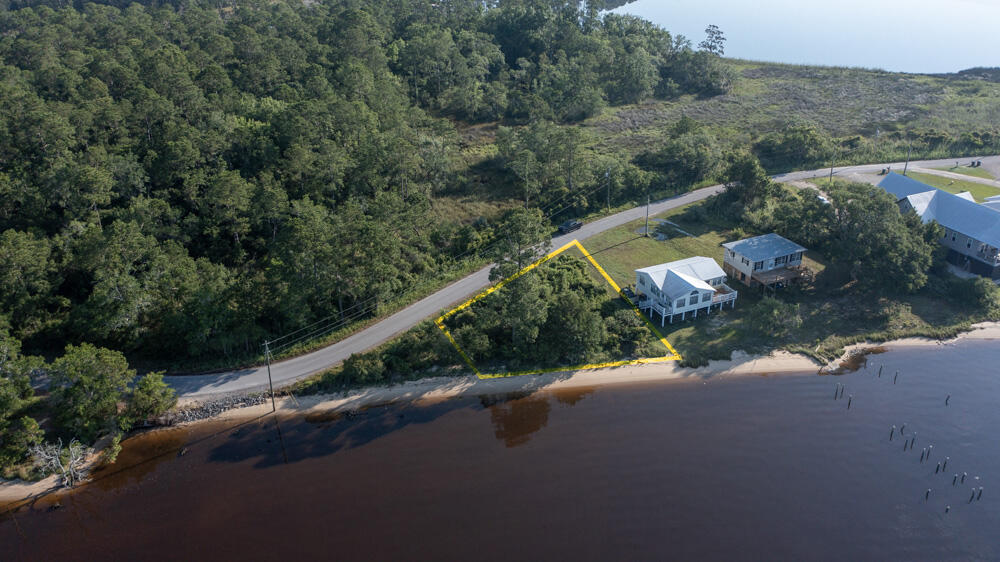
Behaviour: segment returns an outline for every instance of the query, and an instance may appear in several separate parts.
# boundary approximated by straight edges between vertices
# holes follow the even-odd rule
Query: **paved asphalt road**
[[[297,381],[338,364],[355,353],[363,352],[379,345],[410,329],[420,322],[435,315],[468,298],[489,285],[489,267],[485,267],[357,333],[325,348],[271,365],[272,377],[276,388]],[[213,395],[241,391],[261,390],[267,388],[267,372],[265,366],[212,374],[165,377],[181,398],[202,398]],[[645,206],[641,206],[585,224],[582,228],[570,234],[553,238],[552,247],[557,248],[575,238],[581,240],[645,216]],[[694,202],[702,200],[723,190],[723,186],[717,185],[653,203],[650,209],[651,216]],[[834,168],[835,175],[845,176],[877,174],[886,164]],[[780,181],[793,181],[828,175],[829,169],[780,174],[774,178]],[[955,164],[955,159],[911,162],[911,166],[923,168],[945,167]],[[1000,155],[981,159],[985,169],[1000,173]],[[894,171],[903,171],[903,162],[889,164]],[[964,158],[962,163],[968,163],[972,158]]]

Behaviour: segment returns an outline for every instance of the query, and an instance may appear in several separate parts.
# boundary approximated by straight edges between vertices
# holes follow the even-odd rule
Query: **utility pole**
[[[272,404],[272,412],[276,412],[276,407],[275,402],[273,385],[271,371],[271,355],[269,347],[269,341],[264,342],[268,376],[270,392]]]
[[[609,177],[610,173],[610,167],[606,172],[605,177],[607,193],[606,198],[607,196],[607,209],[610,213],[611,208],[610,205],[610,181]]]
[[[832,185],[833,181],[834,169],[836,156],[836,152],[835,150],[831,158],[831,167],[829,179],[829,184]]]
[[[908,149],[906,161],[904,165],[904,168],[903,175],[906,176],[907,170],[912,148],[912,142],[911,140],[908,146]]]
[[[647,191],[647,198],[646,213],[644,233],[644,237],[649,237],[648,229],[649,219],[650,197]]]

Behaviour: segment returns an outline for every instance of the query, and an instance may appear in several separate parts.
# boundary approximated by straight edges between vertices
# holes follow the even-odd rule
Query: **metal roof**
[[[704,281],[720,278],[725,278],[726,274],[714,259],[701,256],[694,257],[635,270],[639,273],[645,273],[649,275],[653,283],[671,299],[679,298],[697,289],[714,291],[715,289]]]
[[[935,221],[945,227],[1000,249],[1000,215],[994,205],[987,206],[981,205],[966,197],[949,193],[918,181],[892,173],[878,185],[901,200],[906,199],[924,223]]]
[[[689,258],[652,266],[636,270],[637,273],[647,273],[660,288],[668,270],[676,271],[703,281],[717,278],[726,277],[725,273],[715,260],[708,257],[697,256]]]
[[[982,202],[982,206],[995,211],[1000,212],[1000,199],[992,200],[992,201],[988,200],[983,203]]]
[[[877,185],[896,197],[897,201],[907,198],[909,196],[925,192],[932,189],[937,189],[928,185],[908,177],[897,174],[895,172],[891,172]]]
[[[935,221],[945,227],[1000,249],[1000,213],[993,209],[944,191],[933,189],[934,190],[906,197],[924,223]]]
[[[754,262],[788,255],[799,252],[805,252],[807,249],[775,233],[722,244],[723,247],[736,253]]]

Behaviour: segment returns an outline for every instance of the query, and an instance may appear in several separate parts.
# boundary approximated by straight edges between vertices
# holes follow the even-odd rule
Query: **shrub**
[[[164,382],[162,373],[150,373],[140,378],[134,387],[129,397],[128,405],[120,423],[121,428],[126,430],[136,424],[155,418],[173,407],[176,403],[175,391]]]
[[[374,353],[366,354],[354,354],[344,362],[343,370],[342,372],[347,381],[360,384],[365,384],[379,382],[384,379],[386,373],[386,369],[382,360]]]

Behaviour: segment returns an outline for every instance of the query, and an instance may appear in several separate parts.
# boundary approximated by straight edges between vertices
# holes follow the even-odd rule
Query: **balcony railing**
[[[994,265],[1000,265],[1000,255],[996,251],[988,252],[978,252],[975,254],[977,258],[989,264]]]
[[[727,303],[736,300],[738,293],[725,284],[716,287],[717,291],[713,296],[712,301],[713,304]]]

